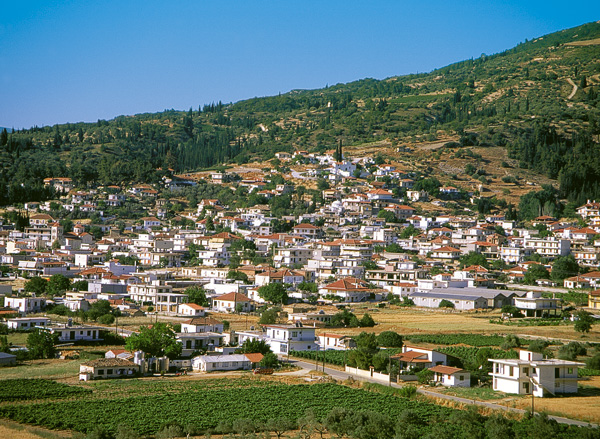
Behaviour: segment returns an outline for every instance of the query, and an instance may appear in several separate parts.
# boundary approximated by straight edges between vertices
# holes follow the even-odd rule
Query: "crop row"
[[[88,394],[92,391],[81,387],[71,386],[50,380],[40,379],[10,379],[0,381],[0,401],[19,401],[35,399],[58,398],[62,398]]]
[[[497,359],[505,359],[518,358],[518,353],[512,349],[510,350],[495,349],[486,347],[481,348],[461,346],[453,346],[438,349],[438,351],[448,355],[450,355],[460,359],[465,367],[474,365],[478,365],[490,358]]]
[[[87,432],[98,426],[114,433],[119,424],[129,425],[140,434],[154,434],[169,421],[201,430],[212,429],[222,422],[231,423],[237,419],[251,419],[258,423],[264,423],[271,419],[285,417],[295,421],[311,408],[317,416],[324,416],[337,406],[357,410],[371,410],[394,417],[408,409],[416,410],[425,421],[433,416],[449,413],[450,409],[427,403],[331,384],[297,385],[279,385],[245,388],[218,388],[186,392],[115,399],[104,399],[64,401],[0,407],[0,416],[9,418],[15,421],[52,428]]]
[[[469,334],[458,333],[456,334],[426,334],[408,335],[404,338],[412,343],[427,343],[445,345],[450,345],[463,344],[476,347],[491,346],[500,346],[504,340],[504,337],[500,335],[491,335]]]

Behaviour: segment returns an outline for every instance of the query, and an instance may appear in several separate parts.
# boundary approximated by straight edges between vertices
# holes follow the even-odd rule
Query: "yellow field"
[[[512,326],[490,323],[490,319],[497,320],[500,316],[500,311],[472,312],[448,311],[435,309],[431,310],[395,307],[379,309],[375,309],[362,305],[353,308],[353,312],[360,318],[364,313],[369,313],[378,324],[373,328],[348,328],[328,330],[328,332],[355,334],[365,331],[378,333],[387,330],[395,331],[401,334],[430,333],[467,333],[490,334],[514,334],[583,341],[600,342],[600,327],[596,326],[583,338],[574,329],[573,324],[557,326]]]

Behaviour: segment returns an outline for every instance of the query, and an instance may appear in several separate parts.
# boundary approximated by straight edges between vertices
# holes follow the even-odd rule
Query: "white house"
[[[406,345],[402,346],[402,353],[391,356],[391,359],[398,361],[400,370],[404,370],[430,368],[436,366],[447,366],[448,362],[448,358],[446,354],[430,349]]]
[[[252,368],[252,363],[250,359],[243,354],[233,354],[231,355],[205,355],[194,357],[192,361],[192,369],[200,371],[207,372],[219,370],[219,371],[236,370],[248,370]]]
[[[462,369],[448,366],[438,365],[428,369],[434,373],[433,381],[447,387],[470,387],[470,372],[466,371]]]
[[[97,341],[102,340],[101,335],[101,331],[107,329],[103,327],[84,325],[74,325],[70,322],[65,324],[56,323],[38,327],[40,329],[54,335],[58,335],[58,340],[61,342],[84,341]]]
[[[519,359],[489,359],[492,365],[493,390],[516,394],[532,394],[537,397],[542,397],[548,394],[567,393],[576,393],[578,389],[578,367],[584,367],[583,363],[571,361],[552,359],[543,359],[543,354],[520,350]]]
[[[527,316],[540,317],[545,313],[553,312],[555,316],[560,307],[560,299],[548,298],[544,298],[540,292],[528,291],[524,297],[514,297],[514,306],[523,311]]]
[[[266,333],[262,338],[271,348],[274,353],[279,354],[287,354],[289,350],[295,350],[299,351],[310,350],[317,350],[317,345],[315,342],[315,327],[304,327],[300,322],[289,325],[265,325]]]
[[[7,319],[6,324],[9,329],[18,330],[28,330],[33,329],[37,326],[44,327],[50,324],[50,319],[46,317],[24,317],[22,318],[13,318]]]
[[[140,372],[140,366],[128,360],[120,358],[100,358],[98,359],[89,361],[81,364],[80,367],[79,379],[85,381],[96,379],[115,378],[131,377]]]
[[[203,317],[205,314],[205,308],[199,305],[192,303],[184,303],[178,305],[178,314],[180,315],[198,317]]]
[[[46,300],[43,298],[39,298],[35,297],[5,297],[4,302],[4,306],[15,309],[24,314],[30,313],[34,313],[42,311],[46,304]]]
[[[191,356],[195,351],[203,349],[214,350],[214,348],[223,345],[222,340],[226,337],[223,334],[214,332],[182,332],[176,334],[176,340],[182,344],[182,356],[184,357]]]
[[[239,304],[242,312],[250,312],[254,311],[255,307],[254,302],[251,302],[249,298],[243,294],[239,293],[232,292],[217,297],[213,299],[213,310],[219,312],[235,312]]]
[[[318,340],[320,349],[325,350],[329,349],[340,350],[344,350],[356,347],[356,342],[349,336],[339,334],[329,333],[323,333],[318,336]]]
[[[196,333],[211,332],[222,333],[224,329],[223,322],[220,321],[211,317],[195,317],[191,319],[182,323],[181,324],[181,333]]]

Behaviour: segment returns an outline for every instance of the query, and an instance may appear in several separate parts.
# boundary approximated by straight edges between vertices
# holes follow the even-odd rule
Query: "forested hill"
[[[73,123],[0,134],[0,205],[45,197],[41,181],[46,177],[71,177],[79,184],[88,183],[155,182],[160,176],[159,168],[189,171],[226,163],[244,163],[272,158],[275,152],[299,149],[311,151],[330,149],[339,142],[349,145],[378,142],[393,146],[457,137],[459,146],[482,145],[505,146],[520,167],[532,169],[560,182],[562,195],[573,201],[600,197],[600,154],[596,153],[600,132],[599,115],[600,69],[600,23],[591,23],[531,40],[501,53],[458,62],[428,73],[395,77],[382,80],[367,79],[311,91],[293,91],[277,96],[251,99],[232,104],[210,104],[184,111],[171,110],[160,113],[117,117],[113,120],[94,123]]]

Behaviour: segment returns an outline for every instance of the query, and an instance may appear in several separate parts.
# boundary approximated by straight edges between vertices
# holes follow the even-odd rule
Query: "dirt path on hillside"
[[[578,89],[578,86],[573,82],[571,78],[567,78],[567,82],[569,82],[569,84],[573,86],[573,89],[571,93],[567,98],[569,100],[571,100],[575,95]]]

